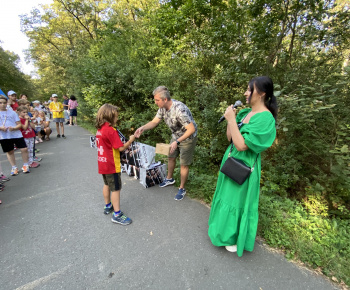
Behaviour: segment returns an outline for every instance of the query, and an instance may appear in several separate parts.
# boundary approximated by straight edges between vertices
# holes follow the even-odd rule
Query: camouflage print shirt
[[[185,140],[190,140],[197,136],[197,126],[189,109],[186,105],[179,101],[172,99],[172,105],[168,111],[164,108],[159,108],[158,113],[157,111],[156,117],[160,119],[164,119],[165,122],[172,132],[173,138],[177,139],[184,135],[186,131],[185,127],[191,123],[193,123],[195,128],[195,132],[189,137]]]

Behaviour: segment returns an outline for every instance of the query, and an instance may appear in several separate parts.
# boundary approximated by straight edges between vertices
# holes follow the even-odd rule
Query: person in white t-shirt
[[[11,175],[14,176],[18,175],[18,170],[15,157],[14,150],[15,146],[20,150],[22,155],[23,165],[22,169],[23,173],[29,173],[30,171],[28,161],[28,149],[20,129],[22,126],[20,119],[17,114],[17,113],[12,110],[7,110],[7,100],[5,96],[0,96],[0,143],[4,153],[6,153],[9,161],[12,167],[11,171]]]

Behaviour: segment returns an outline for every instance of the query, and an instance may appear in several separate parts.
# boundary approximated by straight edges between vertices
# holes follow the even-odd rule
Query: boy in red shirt
[[[118,119],[118,108],[110,104],[104,104],[98,111],[96,119],[96,127],[98,130],[96,134],[96,142],[98,149],[98,173],[102,174],[104,182],[103,193],[105,202],[104,213],[109,214],[114,210],[111,221],[123,225],[128,225],[133,221],[122,213],[120,209],[120,191],[122,186],[121,181],[121,174],[120,153],[130,146],[135,139],[134,135],[130,136],[129,141],[124,144],[122,143],[116,130],[113,126],[115,125]]]
[[[28,149],[28,163],[30,168],[35,168],[40,166],[40,164],[36,162],[35,163],[33,159],[34,155],[33,153],[34,151],[34,139],[36,135],[34,130],[35,126],[32,122],[32,121],[28,114],[28,110],[27,106],[22,105],[17,108],[17,112],[21,122],[22,126],[20,130],[22,133],[23,137]]]

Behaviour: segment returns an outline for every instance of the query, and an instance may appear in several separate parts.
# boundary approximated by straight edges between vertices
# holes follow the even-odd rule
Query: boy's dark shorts
[[[109,186],[110,191],[117,191],[121,190],[122,186],[121,179],[121,173],[116,173],[112,174],[102,174],[103,179],[104,183],[104,184]]]
[[[10,152],[10,151],[14,150],[14,146],[15,146],[19,149],[25,148],[27,147],[25,141],[23,137],[22,138],[4,139],[0,140],[0,143],[4,153]]]

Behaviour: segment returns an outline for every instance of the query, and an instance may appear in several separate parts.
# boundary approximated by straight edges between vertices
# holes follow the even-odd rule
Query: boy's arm
[[[15,127],[11,127],[7,128],[10,130],[8,131],[14,131],[18,130],[22,128],[22,123],[20,121],[16,121],[16,126]]]
[[[132,135],[129,137],[129,141],[127,141],[124,145],[124,146],[118,148],[120,152],[121,152],[128,148],[132,143],[135,139],[135,137],[136,136]]]

